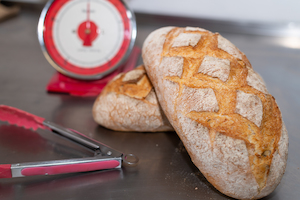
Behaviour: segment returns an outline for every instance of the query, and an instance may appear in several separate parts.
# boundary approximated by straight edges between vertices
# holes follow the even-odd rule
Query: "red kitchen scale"
[[[136,35],[136,23],[134,14],[122,0],[50,0],[45,6],[41,14],[38,25],[38,38],[44,55],[50,64],[58,71],[50,80],[47,86],[47,91],[65,93],[82,96],[94,96],[99,94],[108,81],[112,79],[116,74],[128,71],[134,68],[140,53],[140,49],[134,46]]]

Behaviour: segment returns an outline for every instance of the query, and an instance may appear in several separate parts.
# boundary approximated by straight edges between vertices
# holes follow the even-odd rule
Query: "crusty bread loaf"
[[[156,132],[159,131],[173,131],[172,127],[166,118],[159,105],[152,85],[147,76],[143,66],[140,66],[135,69],[126,73],[122,73],[118,75],[108,83],[94,103],[93,110],[93,116],[95,121],[99,124],[105,127],[113,130],[122,131]]]
[[[288,137],[286,129],[283,123],[281,113],[273,96],[269,94],[262,79],[253,69],[245,55],[229,41],[217,33],[213,33],[203,29],[190,27],[185,28],[165,27],[155,31],[148,36],[143,45],[142,54],[147,73],[154,87],[161,106],[167,117],[184,144],[192,160],[212,185],[226,195],[240,199],[258,199],[271,193],[279,183],[285,170],[288,150]]]

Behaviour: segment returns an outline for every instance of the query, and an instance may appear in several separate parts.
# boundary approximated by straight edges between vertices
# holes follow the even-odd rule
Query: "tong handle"
[[[119,168],[121,167],[122,157],[116,158],[105,158],[97,156],[95,157],[84,158],[78,159],[74,159],[58,160],[37,162],[33,162],[13,164],[0,164],[0,178],[8,178],[29,176],[40,175],[51,175],[71,173],[91,171]]]
[[[99,170],[116,168],[120,164],[118,161],[114,160],[111,160],[107,161],[101,161],[86,163],[71,164],[48,166],[43,166],[35,167],[25,168],[21,170],[21,174],[24,176],[45,175],[52,175],[70,173],[93,171]]]
[[[0,167],[0,178],[12,178],[11,165],[12,164],[1,164]]]

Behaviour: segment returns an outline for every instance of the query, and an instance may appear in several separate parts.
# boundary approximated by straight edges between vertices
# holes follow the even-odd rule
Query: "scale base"
[[[99,80],[91,81],[80,80],[68,77],[58,72],[55,73],[50,80],[47,86],[47,92],[54,93],[63,93],[75,96],[98,96],[109,81],[118,74],[120,73],[129,71],[135,68],[141,51],[139,47],[134,47],[131,54],[126,62],[114,71],[108,75]]]

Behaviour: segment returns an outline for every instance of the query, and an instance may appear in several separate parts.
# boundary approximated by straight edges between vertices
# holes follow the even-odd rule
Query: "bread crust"
[[[191,28],[164,27],[153,32],[145,40],[142,51],[143,59],[147,73],[154,87],[161,106],[167,117],[184,144],[192,160],[210,183],[223,193],[229,196],[240,199],[258,199],[271,193],[279,183],[283,175],[286,165],[288,146],[288,137],[286,129],[282,121],[281,113],[274,98],[269,94],[261,77],[256,73],[245,55],[229,41],[218,34],[199,28]],[[195,41],[200,38],[196,45]]]
[[[163,113],[159,105],[152,85],[147,76],[143,66],[140,66],[124,74],[120,74],[112,79],[97,98],[93,106],[93,119],[99,124],[107,128],[118,131],[128,131],[147,132],[170,131],[174,130]]]

